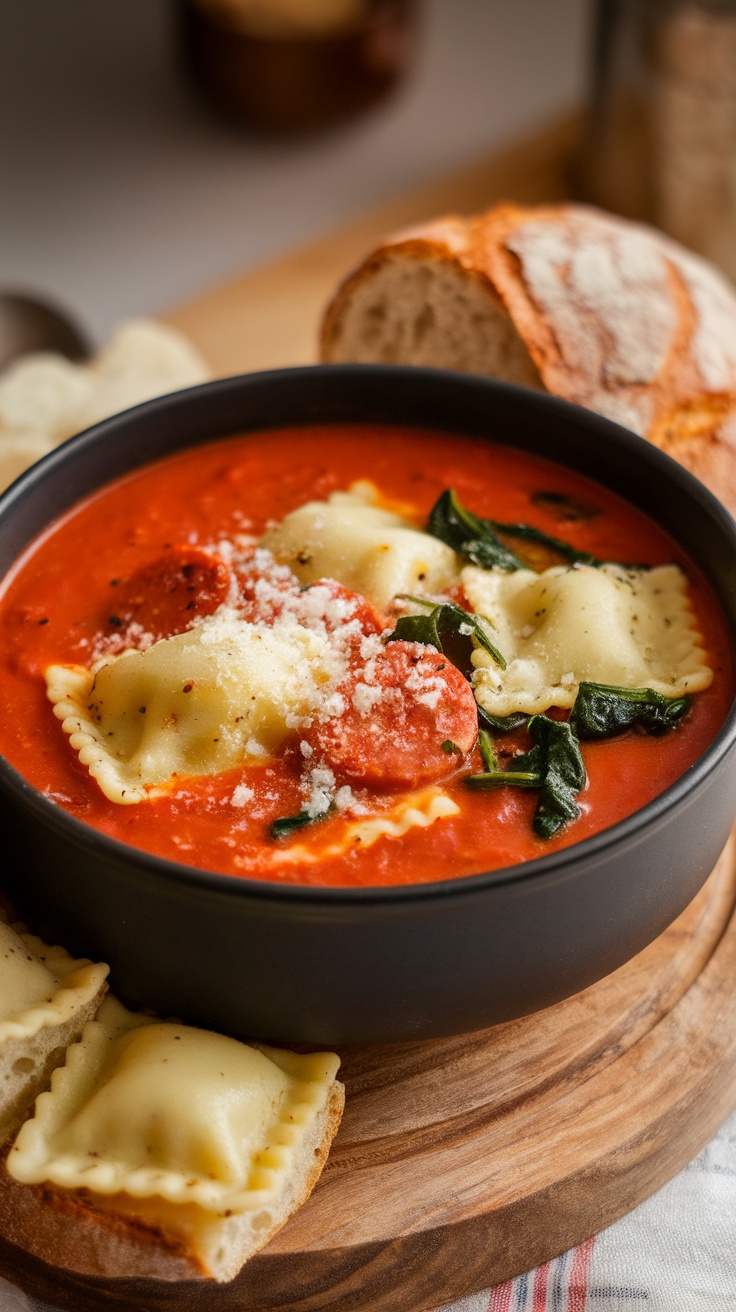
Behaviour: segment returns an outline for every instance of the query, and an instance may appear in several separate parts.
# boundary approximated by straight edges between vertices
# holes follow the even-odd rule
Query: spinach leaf
[[[538,767],[542,780],[539,799],[533,823],[534,830],[541,837],[550,838],[569,821],[577,819],[581,811],[574,798],[585,786],[587,778],[577,739],[569,723],[552,720],[542,715],[535,715],[529,721],[528,727],[535,745],[524,758],[514,760],[514,766],[518,769]]]
[[[461,505],[453,489],[446,489],[440,496],[430,512],[427,528],[427,532],[444,542],[460,555],[474,564],[483,568],[498,567],[507,571],[513,571],[525,567],[524,561],[501,542],[489,521],[482,520]]]
[[[436,612],[429,614],[402,616],[397,620],[395,628],[385,640],[386,644],[395,641],[402,641],[413,642],[436,647],[438,651],[443,652],[442,641],[438,628]]]
[[[508,785],[526,788],[539,788],[541,784],[541,777],[539,773],[534,771],[520,771],[509,769],[497,769],[465,777],[465,784],[473,790],[483,790],[495,787]]]
[[[271,838],[276,839],[286,838],[296,831],[300,829],[323,820],[331,814],[334,807],[330,806],[324,811],[314,815],[305,810],[293,815],[274,820],[269,827],[269,834]]]
[[[444,654],[459,668],[466,673],[472,669],[470,657],[476,644],[489,653],[502,670],[506,668],[506,661],[491,641],[488,630],[490,625],[480,616],[475,615],[452,603],[435,603],[419,597],[403,595],[401,599],[429,608],[430,614],[399,617],[393,632],[385,639],[386,643],[401,640],[431,645]]]
[[[488,712],[478,705],[478,714],[479,722],[499,734],[503,734],[515,731],[519,728],[526,725],[529,717],[526,713],[513,713],[504,717],[494,715]]]
[[[566,541],[556,538],[533,526],[521,523],[502,523],[495,521],[486,521],[497,531],[522,541],[526,541],[546,548],[556,552],[571,564],[582,564],[599,567],[605,562],[590,553],[576,548]]]
[[[599,567],[607,562],[534,526],[523,523],[504,523],[476,516],[462,505],[453,489],[447,489],[441,495],[430,512],[427,531],[444,542],[470,562],[484,568],[498,567],[509,572],[533,567],[500,539],[499,534],[546,548],[570,563]]]
[[[493,772],[499,770],[499,763],[493,738],[486,730],[481,728],[478,734],[478,744],[485,772]]]
[[[591,739],[617,735],[634,726],[641,727],[651,735],[661,735],[672,729],[691,707],[692,699],[687,696],[669,699],[649,688],[631,689],[588,682],[581,682],[569,721],[574,733],[580,738]]]
[[[533,824],[535,832],[542,838],[552,837],[568,822],[578,818],[581,810],[574,799],[586,783],[586,772],[577,740],[568,723],[551,720],[542,714],[529,718],[528,727],[534,744],[528,752],[513,758],[510,769],[500,770],[496,767],[466,779],[466,784],[473,789],[482,789],[506,785],[539,789],[539,798]],[[485,765],[486,758],[481,749]]]

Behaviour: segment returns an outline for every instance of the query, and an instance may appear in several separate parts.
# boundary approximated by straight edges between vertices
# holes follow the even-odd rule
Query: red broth
[[[652,521],[607,489],[550,462],[492,443],[411,430],[344,425],[281,430],[220,441],[171,457],[112,484],[69,512],[29,548],[5,581],[0,599],[0,751],[34,787],[80,820],[125,843],[177,861],[237,876],[321,885],[356,886],[425,882],[504,867],[566,847],[611,825],[645,805],[681,776],[708,747],[724,720],[734,692],[732,657],[725,621],[708,585],[671,538]],[[369,477],[386,497],[411,504],[424,516],[445,487],[454,487],[461,501],[479,515],[508,522],[526,521],[599,557],[657,565],[677,560],[688,572],[692,603],[715,679],[676,730],[659,739],[634,732],[607,741],[581,744],[589,782],[578,800],[583,814],[549,841],[538,838],[531,829],[537,795],[509,787],[473,793],[459,774],[441,785],[461,811],[397,838],[383,837],[363,851],[359,844],[335,854],[348,821],[340,815],[302,830],[292,839],[302,857],[274,864],[273,854],[291,845],[269,837],[271,820],[300,811],[299,779],[290,749],[264,765],[243,767],[212,777],[187,777],[172,794],[125,807],[107,800],[74,753],[46,697],[44,669],[54,662],[88,664],[103,618],[115,612],[115,581],[136,573],[176,544],[208,544],[243,533],[258,535],[297,506]],[[593,508],[594,515],[566,519],[556,496]],[[233,805],[233,791],[244,780],[255,795],[251,805]],[[390,807],[400,796],[381,795],[380,808]],[[475,771],[482,767],[477,752],[470,763]]]

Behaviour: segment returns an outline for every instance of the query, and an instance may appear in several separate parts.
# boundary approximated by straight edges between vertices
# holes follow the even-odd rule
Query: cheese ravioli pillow
[[[43,1088],[66,1046],[78,1037],[84,1025],[97,1009],[106,987],[107,965],[72,959],[61,946],[50,947],[18,925],[12,927],[0,918],[0,1143],[18,1125],[36,1094]]]
[[[10,1188],[5,1204],[38,1208],[36,1231],[24,1235],[24,1246],[46,1258],[48,1243],[57,1245],[56,1259],[71,1269],[93,1273],[153,1275],[168,1279],[205,1275],[225,1282],[233,1277],[247,1258],[262,1247],[308,1194],[319,1176],[342,1111],[345,1091],[335,1078],[340,1059],[331,1052],[304,1054],[241,1043],[225,1036],[179,1024],[156,1022],[130,1012],[109,997],[53,1077],[50,1091],[38,1098],[35,1114],[22,1128],[7,1158],[8,1173],[19,1185],[43,1186],[47,1194]],[[79,1216],[68,1206],[70,1198],[83,1204]],[[111,1218],[118,1222],[111,1241]]]
[[[145,651],[128,650],[118,657],[108,657],[89,670],[79,666],[50,666],[46,675],[49,700],[80,759],[111,801],[134,804],[180,776],[218,773],[240,763],[275,751],[300,717],[307,716],[333,673],[328,645],[317,634],[287,619],[272,626],[248,623],[224,607],[191,630],[155,643]]]
[[[714,675],[705,662],[700,639],[689,604],[686,577],[676,564],[638,570],[615,565],[568,567],[556,566],[538,574],[524,568],[511,573],[467,567],[461,573],[463,588],[474,611],[490,620],[496,630],[498,646],[506,658],[505,671],[481,648],[473,653],[475,695],[480,706],[490,714],[505,716],[515,712],[539,713],[553,706],[572,708],[580,682],[589,681],[629,688],[647,687],[671,699],[708,687]]]
[[[308,584],[327,576],[368,598],[381,608],[386,608],[394,597],[402,593],[442,591],[456,580],[458,571],[455,551],[437,539],[416,529],[407,519],[378,505],[371,499],[375,491],[370,484],[360,484],[345,492],[335,492],[325,501],[311,501],[297,508],[264,536],[260,544],[271,551],[279,562],[287,565],[302,582]]]

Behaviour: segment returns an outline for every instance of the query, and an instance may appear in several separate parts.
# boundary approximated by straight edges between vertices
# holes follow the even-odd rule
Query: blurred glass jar
[[[407,72],[413,61],[417,40],[419,0],[177,0],[185,57],[191,74],[213,103],[247,125],[274,132],[299,133],[329,127],[362,112],[383,97]]]
[[[686,245],[708,257],[736,279],[736,0],[599,0],[595,41],[594,78],[582,181],[587,197],[606,208],[653,222]]]

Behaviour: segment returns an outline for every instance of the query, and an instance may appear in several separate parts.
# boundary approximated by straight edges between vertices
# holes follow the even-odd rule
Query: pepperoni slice
[[[313,725],[303,737],[316,754],[330,766],[341,780],[379,790],[408,789],[438,781],[456,772],[462,757],[473,748],[477,735],[477,708],[470,685],[460,672],[442,654],[413,643],[398,641],[386,645],[374,659],[352,673],[339,689],[346,707],[343,714]]]
[[[324,619],[327,629],[336,630],[344,625],[349,624],[356,629],[356,637],[381,633],[386,626],[373,603],[362,595],[349,589],[332,578],[322,578],[302,591],[301,596],[305,610],[313,609],[314,614]]]
[[[330,578],[323,578],[303,589],[288,567],[275,564],[269,565],[256,557],[237,566],[237,572],[242,616],[251,621],[273,622],[288,608],[298,622],[307,623],[311,620],[324,622],[327,629],[333,632],[348,624],[352,627],[345,637],[358,641],[367,634],[379,634],[385,626],[376,608],[364,597]]]
[[[281,615],[287,605],[292,608],[300,592],[299,582],[287,567],[277,564],[268,553],[255,548],[252,554],[236,563],[235,572],[238,588],[240,613],[244,619],[250,622],[264,621],[270,623]]]
[[[111,588],[111,609],[106,619],[105,630],[108,634],[119,633],[134,638],[143,634],[151,635],[155,641],[186,631],[196,619],[213,613],[227,598],[230,582],[230,571],[221,558],[196,546],[177,545],[168,552]],[[131,635],[131,626],[137,626]]]

